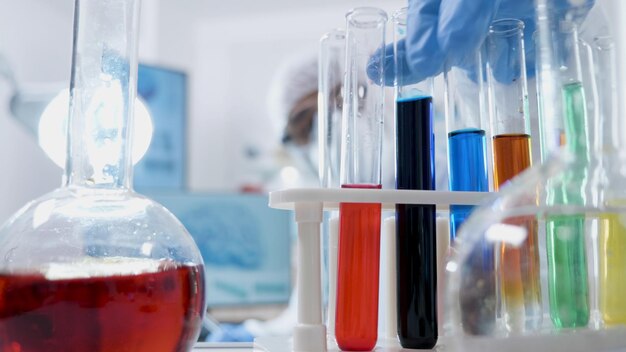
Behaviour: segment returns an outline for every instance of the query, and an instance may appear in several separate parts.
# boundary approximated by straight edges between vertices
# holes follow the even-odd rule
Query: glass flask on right
[[[529,85],[536,84],[541,151],[541,161],[506,183],[494,197],[473,212],[461,228],[447,262],[446,306],[443,336],[447,346],[453,351],[626,351],[626,120],[622,118],[626,111],[626,24],[619,20],[619,14],[626,13],[626,2],[615,0],[577,1],[535,0],[535,18],[526,37]],[[505,248],[515,248],[522,258],[530,240],[535,242],[538,255],[540,310],[534,305],[523,306],[512,313],[506,304],[505,278],[515,277],[520,292],[538,293],[525,287],[536,287],[536,278],[526,275],[533,270],[524,267],[514,273],[504,262]],[[483,251],[485,244],[494,248],[494,265],[485,265]],[[519,322],[513,330],[509,321],[513,313]],[[522,302],[537,301],[524,296]],[[533,228],[529,230],[528,219],[532,219]]]

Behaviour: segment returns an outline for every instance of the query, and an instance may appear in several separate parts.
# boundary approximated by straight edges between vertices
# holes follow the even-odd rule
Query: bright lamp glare
[[[63,168],[66,161],[67,124],[69,113],[69,89],[64,89],[50,102],[44,110],[39,121],[38,132],[39,144],[46,154],[54,163]],[[133,121],[133,141],[131,157],[134,165],[140,161],[147,151],[151,141],[153,133],[153,124],[149,111],[141,99],[137,99],[135,105],[135,113]]]

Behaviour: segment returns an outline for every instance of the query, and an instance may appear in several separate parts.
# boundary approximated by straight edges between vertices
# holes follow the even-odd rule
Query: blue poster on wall
[[[140,191],[153,189],[182,190],[186,187],[186,150],[185,141],[187,89],[187,78],[184,72],[160,67],[140,64],[138,71],[138,80],[137,84],[138,96],[145,102],[153,121],[154,131],[151,144],[143,158],[134,168],[134,187]]]

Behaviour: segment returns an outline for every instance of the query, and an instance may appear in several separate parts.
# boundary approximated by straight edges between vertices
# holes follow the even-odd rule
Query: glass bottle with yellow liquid
[[[599,277],[598,294],[598,300],[600,315],[605,326],[621,325],[626,324],[626,213],[617,209],[626,209],[626,195],[621,191],[623,187],[620,150],[624,146],[620,143],[619,128],[619,123],[617,111],[618,96],[617,92],[615,46],[611,37],[599,37],[594,40],[594,52],[600,106],[599,137],[596,146],[598,154],[603,156],[601,160],[601,166],[605,187],[600,190],[601,201],[608,210],[600,215],[598,242],[598,273]]]

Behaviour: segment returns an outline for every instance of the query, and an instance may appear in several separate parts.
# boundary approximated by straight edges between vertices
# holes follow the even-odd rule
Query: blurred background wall
[[[367,5],[383,7],[390,12],[402,6],[403,1],[303,0],[230,0],[226,1],[188,0],[147,0],[143,2],[140,62],[184,71],[188,76],[188,96],[186,133],[187,153],[187,188],[192,191],[235,191],[257,173],[266,178],[278,171],[272,163],[280,137],[269,116],[267,105],[267,86],[283,58],[295,52],[306,50],[315,51],[319,37],[331,28],[344,25],[343,14],[353,6]],[[46,89],[50,86],[67,86],[70,72],[73,11],[73,0],[21,0],[0,2],[0,55],[4,56],[19,85],[31,89]],[[13,92],[6,80],[0,79],[0,197],[0,222],[5,219],[27,201],[57,187],[61,181],[62,170],[53,164],[38,147],[36,138],[11,117],[8,103]]]

